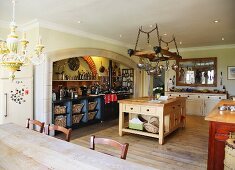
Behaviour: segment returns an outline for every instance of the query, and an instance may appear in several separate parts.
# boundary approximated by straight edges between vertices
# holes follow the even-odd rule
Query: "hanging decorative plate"
[[[68,64],[69,68],[73,71],[75,71],[79,68],[80,64],[80,62],[78,58],[79,57],[75,57],[73,58],[69,58],[68,60]]]

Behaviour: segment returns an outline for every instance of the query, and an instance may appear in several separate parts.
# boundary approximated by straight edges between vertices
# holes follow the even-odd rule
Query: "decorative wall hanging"
[[[228,66],[227,68],[227,72],[228,80],[235,80],[235,66]]]
[[[74,71],[78,70],[78,69],[80,66],[80,62],[78,57],[72,57],[74,58],[69,58],[68,61],[68,65],[71,70]]]
[[[19,88],[21,89],[16,88],[16,89],[10,91],[10,97],[12,101],[18,104],[22,104],[22,103],[26,102],[25,98],[26,97],[24,96],[29,94],[29,92],[28,88]]]
[[[154,74],[161,75],[161,74],[164,69],[167,70],[169,69],[169,60],[177,60],[182,58],[179,54],[175,37],[173,36],[172,35],[172,40],[168,41],[164,41],[160,35],[159,32],[157,24],[156,24],[155,28],[149,31],[148,32],[143,30],[142,27],[139,28],[136,42],[135,47],[134,49],[128,49],[128,53],[130,56],[135,55],[133,56],[138,56],[140,59],[138,64],[137,65],[138,68],[145,70],[149,74]],[[150,38],[150,34],[154,31],[156,31],[158,45],[153,47],[153,50],[137,50],[137,47],[139,42],[140,34],[142,33],[147,35],[147,42],[149,45]],[[176,51],[177,52],[170,52],[168,46],[170,43],[174,43]],[[179,67],[174,63],[171,67],[174,71],[175,70]],[[167,65],[160,65],[160,61],[161,62],[165,60],[166,64]],[[162,44],[166,44],[166,47],[162,48]]]

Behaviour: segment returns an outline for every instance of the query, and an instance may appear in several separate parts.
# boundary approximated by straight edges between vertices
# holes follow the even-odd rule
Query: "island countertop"
[[[172,104],[179,101],[180,100],[184,100],[187,98],[183,97],[179,97],[169,98],[166,100],[152,100],[151,97],[141,97],[137,98],[129,99],[120,100],[117,102],[124,104],[136,104],[140,105],[157,106],[163,106]]]
[[[210,121],[226,123],[234,123],[235,125],[235,112],[231,112],[230,110],[220,111],[218,107],[223,106],[235,106],[235,101],[231,100],[221,100],[214,108],[209,114],[209,115],[205,117],[205,120]]]

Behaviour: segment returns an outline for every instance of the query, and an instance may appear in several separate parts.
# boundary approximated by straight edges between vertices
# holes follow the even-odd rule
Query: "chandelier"
[[[11,20],[10,27],[10,33],[7,38],[6,41],[2,40],[0,40],[0,65],[4,68],[10,71],[10,79],[14,80],[15,76],[15,71],[20,71],[22,66],[29,64],[30,62],[35,65],[41,64],[44,60],[46,56],[42,53],[43,47],[41,37],[39,37],[38,43],[35,48],[33,53],[29,53],[26,48],[29,41],[27,41],[25,32],[23,32],[23,36],[21,40],[18,39],[18,35],[16,34],[16,30],[17,26],[15,22],[15,1],[12,1],[13,9],[12,22]],[[18,51],[18,47],[20,43],[21,45],[21,51]]]
[[[169,64],[169,60],[177,60],[182,58],[179,54],[176,41],[174,36],[172,36],[172,40],[168,41],[164,41],[160,35],[159,36],[159,32],[157,24],[156,24],[155,28],[149,31],[148,32],[143,30],[142,27],[139,28],[136,42],[135,47],[134,49],[128,49],[128,53],[131,57],[132,55],[140,57],[139,58],[139,62],[136,66],[141,69],[146,71],[149,75],[156,75],[160,76],[164,69],[165,71],[169,70],[170,66]],[[156,31],[158,45],[153,47],[153,50],[137,50],[138,42],[139,42],[140,34],[142,33],[147,35],[147,42],[149,45],[150,39],[150,34],[154,31]],[[170,43],[174,43],[176,51],[177,52],[170,52],[168,46]],[[178,67],[175,62],[171,67],[172,69],[176,71]],[[166,47],[162,48],[162,44],[166,44]],[[165,61],[165,65],[161,64]]]

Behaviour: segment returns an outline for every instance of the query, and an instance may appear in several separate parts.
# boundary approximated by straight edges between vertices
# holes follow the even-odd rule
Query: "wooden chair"
[[[67,129],[61,126],[53,125],[51,125],[49,124],[46,129],[46,134],[49,135],[50,135],[50,131],[59,131],[65,134],[65,139],[64,140],[68,142],[70,142],[71,135],[72,129],[71,128]]]
[[[28,128],[29,130],[30,126],[31,125],[35,125],[40,127],[40,128],[39,132],[42,133],[43,133],[44,128],[44,124],[46,123],[42,122],[41,122],[37,120],[31,120],[28,118],[26,122],[26,128]]]
[[[95,145],[98,144],[103,144],[111,146],[116,148],[122,151],[121,152],[120,158],[125,160],[126,158],[129,145],[128,143],[122,144],[114,140],[105,138],[96,138],[95,136],[91,136],[90,141],[90,149],[95,150]]]

